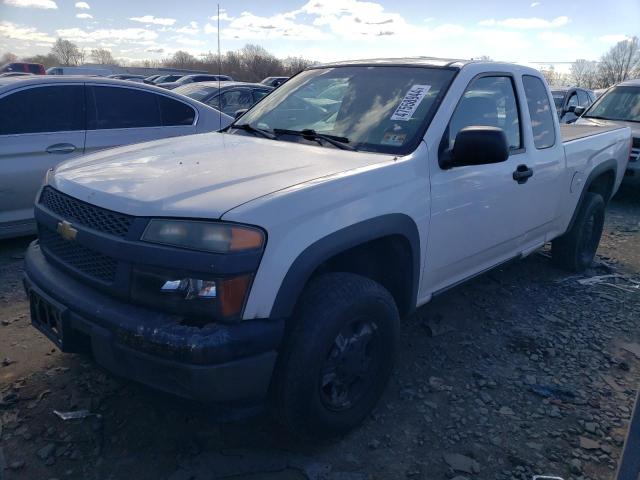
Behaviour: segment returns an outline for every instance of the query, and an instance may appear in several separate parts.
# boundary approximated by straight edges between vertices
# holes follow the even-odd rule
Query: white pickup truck
[[[168,139],[114,149],[67,162],[49,172],[34,207],[40,235],[26,255],[25,287],[30,299],[32,323],[64,351],[90,351],[98,363],[120,375],[181,396],[239,406],[267,403],[290,430],[308,436],[331,436],[357,426],[373,409],[391,376],[401,319],[445,290],[509,260],[524,257],[550,241],[557,265],[581,271],[591,263],[601,237],[606,204],[618,188],[630,155],[630,130],[624,127],[559,126],[550,91],[538,71],[510,64],[418,58],[348,62],[312,67],[295,76],[248,111],[223,132]]]

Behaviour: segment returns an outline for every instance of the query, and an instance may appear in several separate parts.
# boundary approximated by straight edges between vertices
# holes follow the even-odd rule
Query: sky
[[[451,58],[475,58],[486,55],[493,59],[529,64],[541,62],[563,68],[562,62],[570,62],[578,58],[596,60],[615,43],[633,35],[640,35],[640,0],[387,0],[371,1],[349,0],[313,0],[225,1],[220,2],[220,38],[222,51],[238,49],[248,43],[260,44],[278,57],[301,56],[312,60],[323,61],[378,57],[431,56]],[[65,38],[88,50],[99,47],[110,49],[114,57],[130,61],[165,58],[178,50],[185,50],[194,55],[217,51],[217,4],[211,0],[0,0],[0,53],[10,51],[20,56],[48,52],[57,37]]]

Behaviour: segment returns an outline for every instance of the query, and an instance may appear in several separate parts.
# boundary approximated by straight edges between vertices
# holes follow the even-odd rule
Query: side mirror
[[[574,109],[572,110],[575,115],[579,117],[580,116],[586,111],[586,107],[582,106],[571,107]]]
[[[241,117],[245,113],[249,110],[247,109],[240,109],[234,112],[234,118],[237,119]]]
[[[442,168],[448,169],[453,167],[499,163],[508,159],[509,155],[509,145],[505,134],[503,130],[497,127],[483,126],[470,126],[460,130],[456,136],[454,145],[452,150],[440,164]]]

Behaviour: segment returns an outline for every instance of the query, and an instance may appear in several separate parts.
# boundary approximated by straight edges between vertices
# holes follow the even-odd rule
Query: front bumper
[[[89,287],[61,271],[48,262],[36,241],[30,245],[25,258],[24,286],[30,298],[38,298],[64,312],[63,341],[57,342],[39,320],[32,303],[32,323],[67,352],[89,349],[98,363],[116,374],[182,397],[205,401],[225,403],[229,402],[254,403],[263,399],[267,393],[284,330],[284,322],[280,320],[247,320],[234,325],[214,324],[201,328],[181,325],[178,317],[122,302]]]

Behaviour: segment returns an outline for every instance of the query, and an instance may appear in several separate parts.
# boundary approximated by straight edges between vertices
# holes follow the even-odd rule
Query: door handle
[[[68,143],[60,143],[51,145],[46,148],[46,152],[52,154],[66,154],[74,152],[76,150],[76,146]]]
[[[525,165],[523,164],[517,167],[516,171],[513,172],[513,179],[519,184],[523,184],[527,182],[529,178],[533,176],[533,170]]]

